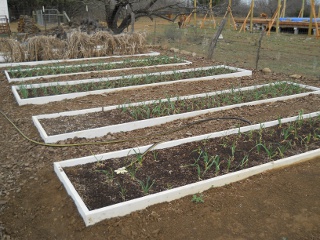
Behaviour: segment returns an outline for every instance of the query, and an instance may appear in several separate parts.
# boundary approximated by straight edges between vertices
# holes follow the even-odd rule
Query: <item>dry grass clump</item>
[[[144,33],[136,33],[113,35],[108,32],[102,31],[98,32],[93,35],[89,35],[83,32],[75,31],[65,41],[52,36],[37,36],[27,39],[25,43],[22,44],[13,39],[0,39],[0,51],[4,53],[6,61],[11,62],[34,61],[46,60],[63,59],[88,58],[92,57],[112,55],[113,54],[131,54],[142,53],[145,51],[146,41]]]
[[[67,40],[67,46],[65,58],[85,58],[93,56],[94,48],[95,47],[91,40],[91,36],[86,33],[76,31],[76,32],[71,33],[70,37]]]
[[[26,49],[29,62],[30,61],[48,60],[59,59],[64,58],[65,49],[66,45],[65,41],[63,41],[55,37],[51,36],[36,36],[28,39]]]
[[[8,62],[20,62],[25,61],[25,52],[19,42],[14,39],[8,38],[0,38],[0,51],[3,55],[5,61]]]

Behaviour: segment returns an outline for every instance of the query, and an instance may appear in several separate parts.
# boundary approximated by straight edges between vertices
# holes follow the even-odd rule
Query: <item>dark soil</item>
[[[142,129],[126,133],[113,134],[90,140],[96,142],[117,139],[131,139],[131,141],[114,144],[67,147],[48,147],[35,144],[24,139],[5,118],[0,117],[0,162],[1,166],[0,177],[0,238],[7,239],[212,239],[319,239],[320,233],[320,158],[278,170],[267,172],[233,184],[203,192],[204,203],[195,204],[190,196],[168,203],[159,204],[123,217],[103,221],[91,227],[85,226],[75,206],[53,171],[52,162],[96,154],[150,144],[159,141],[164,141],[211,132],[218,128],[222,129],[232,127],[225,121],[210,121],[163,135],[157,135],[158,132],[185,124],[188,120],[179,121],[166,125]],[[29,137],[37,141],[41,139],[31,120],[31,116],[42,114],[95,107],[122,104],[129,100],[135,102],[157,99],[165,96],[188,95],[214,91],[217,81],[201,81],[146,88],[85,97],[42,105],[27,105],[19,107],[16,102],[3,72],[0,76],[0,92],[1,110]],[[230,110],[224,114],[248,119],[255,123],[293,114],[303,109],[304,113],[319,110],[319,97],[314,95],[308,97],[256,106]],[[320,87],[319,80],[308,77],[293,79],[283,74],[265,74],[257,70],[251,78],[239,78],[238,81],[248,84],[259,84],[281,80],[289,80],[314,86]],[[219,64],[200,58],[194,58],[192,66]],[[85,143],[87,139],[68,139],[61,143]],[[199,120],[208,116],[195,118]]]
[[[164,191],[221,175],[233,172],[304,152],[320,148],[320,117],[313,119],[299,120],[295,122],[274,127],[218,138],[183,144],[175,147],[143,152],[128,152],[128,156],[116,159],[108,159],[108,161],[99,161],[74,167],[63,168],[88,208],[92,210],[129,200]],[[118,174],[114,171],[124,168],[127,172]]]

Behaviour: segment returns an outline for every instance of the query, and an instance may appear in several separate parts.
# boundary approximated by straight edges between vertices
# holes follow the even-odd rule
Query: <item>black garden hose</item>
[[[4,117],[5,119],[11,123],[11,124],[18,132],[22,136],[27,140],[37,145],[39,145],[49,147],[73,147],[77,146],[96,145],[102,145],[113,144],[117,143],[134,141],[140,139],[145,139],[151,136],[151,134],[144,136],[133,138],[115,140],[98,142],[87,142],[83,143],[67,144],[57,144],[40,142],[32,139],[25,135],[13,122],[4,112],[0,110],[0,112]],[[195,125],[210,121],[217,120],[238,120],[244,122],[248,124],[251,124],[251,122],[245,119],[237,117],[215,117],[211,118],[208,118],[196,121],[193,122],[180,127],[152,134],[152,136],[161,136],[176,132],[189,127]],[[159,145],[159,142],[155,143]]]

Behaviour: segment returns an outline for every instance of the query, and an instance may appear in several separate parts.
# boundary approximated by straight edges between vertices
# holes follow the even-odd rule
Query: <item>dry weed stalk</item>
[[[25,52],[23,48],[20,44],[19,42],[14,39],[8,38],[0,38],[0,52],[2,52],[4,59],[7,62],[20,62],[25,61]]]

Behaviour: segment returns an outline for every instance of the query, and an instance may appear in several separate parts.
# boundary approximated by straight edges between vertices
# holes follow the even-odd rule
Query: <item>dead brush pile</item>
[[[8,38],[0,38],[0,51],[2,54],[6,62],[22,62],[26,60],[25,53],[25,51],[19,42],[14,39]]]
[[[23,44],[13,39],[0,38],[0,50],[4,55],[5,61],[10,62],[36,61],[47,60],[62,59],[85,58],[104,56],[115,54],[129,54],[127,55],[145,52],[146,36],[144,33],[137,33],[113,35],[108,32],[102,31],[96,33],[92,35],[85,33],[76,31],[76,32],[71,33],[67,40],[62,40],[52,36],[36,36],[28,39]]]
[[[131,54],[140,53],[145,51],[145,34],[137,33],[134,33],[130,34],[120,34],[115,36],[116,48],[114,49],[114,53],[119,54]]]
[[[29,38],[27,42],[26,50],[28,58],[28,61],[32,61],[51,60],[64,58],[64,54],[66,45],[66,43],[55,37],[51,36],[34,36],[36,37]]]
[[[98,57],[101,56],[112,55],[114,51],[115,48],[116,50],[117,43],[116,43],[114,35],[104,31],[100,31],[92,35],[91,40],[95,47],[93,54]]]
[[[146,51],[146,34],[144,33],[133,33],[128,35],[129,37],[129,43],[131,44],[132,52],[131,54],[138,53],[142,53]]]
[[[87,58],[92,56],[94,51],[94,45],[91,41],[91,37],[87,33],[79,32],[73,32],[67,40],[67,43],[66,54],[65,58],[69,59],[80,58]]]
[[[68,40],[68,47],[73,47],[73,52],[77,52],[74,46],[78,46],[78,52],[83,54],[83,56],[80,53],[78,57],[89,57],[103,56],[115,54],[132,54],[141,53],[145,52],[146,38],[146,33],[121,34],[115,35],[109,33],[105,31],[99,31],[92,35],[89,35],[85,33],[76,32],[71,35]],[[68,58],[74,58],[71,54]]]

